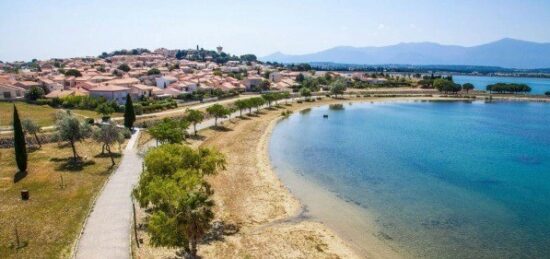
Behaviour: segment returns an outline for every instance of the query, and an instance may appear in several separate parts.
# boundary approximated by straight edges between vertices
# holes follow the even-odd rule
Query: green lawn
[[[54,124],[55,120],[55,114],[58,109],[55,109],[47,105],[38,105],[30,104],[23,102],[17,102],[13,103],[5,102],[0,102],[0,127],[11,126],[12,122],[13,106],[14,103],[16,105],[21,119],[30,119],[36,122],[41,126],[49,126]],[[74,109],[73,112],[78,115],[86,117],[100,118],[101,116],[94,111],[86,110],[82,110]],[[122,116],[122,113],[116,113],[112,115],[113,117]]]
[[[43,145],[42,149],[29,153],[28,173],[20,182],[14,183],[16,169],[13,149],[0,149],[0,258],[65,258],[69,257],[72,246],[77,237],[91,204],[92,200],[108,177],[111,171],[109,157],[96,157],[101,151],[100,145],[94,142],[86,141],[77,145],[77,150],[82,157],[86,157],[85,162],[78,168],[67,168],[67,159],[72,156],[71,147],[59,147],[56,143]],[[27,245],[17,250],[12,247],[15,242],[15,228],[17,224],[21,244]],[[28,189],[30,193],[30,201],[24,201],[20,199],[20,189]],[[63,177],[65,188],[60,188],[61,176]]]

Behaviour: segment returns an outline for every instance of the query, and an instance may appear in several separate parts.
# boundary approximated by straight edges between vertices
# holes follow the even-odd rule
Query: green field
[[[54,124],[55,120],[55,114],[58,109],[53,108],[47,105],[38,105],[30,104],[23,102],[17,102],[13,103],[5,102],[0,102],[0,127],[11,126],[12,122],[13,106],[14,103],[16,105],[21,119],[30,119],[34,121],[41,126],[49,126]],[[75,114],[87,117],[100,118],[98,117],[102,117],[94,111],[86,110],[76,110],[72,110]],[[115,117],[122,116],[122,113],[116,113],[111,116]]]

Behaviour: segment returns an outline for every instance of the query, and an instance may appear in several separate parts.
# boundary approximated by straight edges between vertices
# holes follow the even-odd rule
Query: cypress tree
[[[13,117],[13,121],[14,141],[14,145],[16,161],[18,168],[20,172],[26,172],[27,168],[27,155],[25,139],[20,120],[16,106],[14,104]]]
[[[132,128],[136,118],[134,109],[130,94],[127,94],[127,96],[125,106],[124,119],[124,123],[125,127],[130,129]]]

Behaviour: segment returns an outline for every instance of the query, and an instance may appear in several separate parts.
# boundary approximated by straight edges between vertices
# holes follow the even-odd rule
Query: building
[[[101,85],[99,86],[89,90],[89,95],[93,97],[102,97],[110,101],[114,101],[120,104],[125,103],[127,95],[130,93],[130,88],[122,86],[112,85]]]
[[[245,85],[246,90],[250,90],[259,86],[260,86],[261,82],[262,82],[262,78],[258,76],[250,76],[243,80],[244,87]]]
[[[177,81],[177,80],[175,77],[171,76],[160,76],[162,77],[155,78],[156,84],[156,86],[162,89],[166,88],[168,86],[173,83]]]
[[[13,100],[20,99],[24,97],[25,89],[21,88],[21,87],[10,85],[4,84],[0,84],[0,100]]]

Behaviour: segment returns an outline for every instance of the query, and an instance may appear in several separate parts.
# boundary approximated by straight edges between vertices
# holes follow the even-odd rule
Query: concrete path
[[[76,258],[82,258],[89,259],[96,258],[106,259],[115,258],[119,259],[130,258],[131,254],[131,226],[133,221],[133,217],[131,197],[132,188],[137,184],[142,168],[142,161],[137,152],[136,143],[139,136],[138,130],[130,139],[123,153],[122,159],[118,168],[109,179],[101,193],[97,199],[84,227],[83,232],[78,242],[77,249],[75,254]]]

